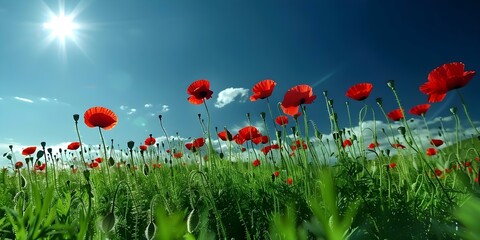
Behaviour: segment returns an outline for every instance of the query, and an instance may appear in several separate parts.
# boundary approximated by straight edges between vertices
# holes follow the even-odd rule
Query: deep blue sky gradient
[[[212,128],[226,126],[231,129],[246,126],[246,112],[251,113],[253,122],[259,122],[259,112],[268,111],[265,101],[254,102],[237,100],[221,108],[214,107],[219,92],[229,87],[249,89],[249,96],[254,83],[270,77],[278,83],[270,100],[274,108],[289,88],[299,84],[308,84],[314,87],[314,92],[318,97],[314,104],[307,107],[308,115],[326,133],[330,129],[322,93],[325,89],[335,101],[342,126],[347,127],[345,90],[357,82],[371,82],[375,88],[366,103],[377,109],[374,98],[382,97],[387,111],[397,108],[390,90],[386,85],[387,80],[394,79],[403,104],[406,110],[417,104],[426,103],[427,97],[417,90],[432,69],[445,63],[456,61],[464,61],[467,70],[480,71],[480,1],[463,1],[273,1],[205,0],[148,1],[144,0],[65,1],[66,14],[76,8],[79,12],[74,21],[82,27],[76,31],[77,43],[67,39],[65,52],[59,51],[58,41],[46,42],[49,32],[42,26],[48,19],[47,9],[58,12],[58,1],[24,1],[4,0],[0,5],[0,151],[10,144],[21,146],[37,145],[44,140],[50,145],[77,140],[72,115],[76,113],[82,115],[90,107],[100,105],[112,109],[120,117],[116,128],[104,133],[107,139],[114,138],[123,148],[128,140],[143,141],[151,132],[155,137],[164,136],[159,124],[158,115],[162,113],[165,127],[171,136],[178,132],[181,137],[202,137],[197,114],[205,115],[205,107],[188,104],[186,90],[189,84],[198,79],[209,79],[215,96],[207,102],[211,115]],[[476,105],[480,83],[478,75],[461,91],[475,120],[480,120],[480,110]],[[457,97],[452,91],[442,103],[433,104],[427,117],[448,116],[451,105],[461,108]],[[82,122],[80,129],[85,142],[96,144],[100,143],[97,129],[89,129]],[[352,111],[355,117],[363,103],[351,102]],[[18,98],[31,99],[33,103],[18,100]],[[153,104],[148,109],[144,104]],[[137,111],[130,114],[132,107]]]

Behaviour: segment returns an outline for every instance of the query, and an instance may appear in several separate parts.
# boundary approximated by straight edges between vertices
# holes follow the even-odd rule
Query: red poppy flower
[[[32,147],[28,147],[22,150],[22,155],[26,155],[25,156],[33,154],[36,150],[36,146],[30,146]]]
[[[244,148],[243,146],[241,149],[241,152],[245,152],[246,150],[245,146]]]
[[[429,156],[433,156],[437,154],[437,152],[435,148],[429,148],[426,150],[426,154]]]
[[[118,119],[115,113],[109,109],[108,109],[104,107],[96,106],[98,107],[93,107],[87,110],[84,115],[84,121],[87,126],[92,128],[95,127],[99,127],[104,129],[105,130],[109,130],[116,126]]]
[[[273,146],[270,145],[266,146],[262,148],[261,147],[261,152],[265,154],[263,155],[267,155],[269,153],[272,148],[272,147]]]
[[[286,116],[280,115],[282,116],[277,116],[275,120],[275,121],[278,125],[283,126],[288,124],[288,117]]]
[[[389,118],[394,121],[398,121],[404,118],[404,116],[401,109],[396,109],[392,111],[387,114],[388,118]]]
[[[183,155],[183,153],[181,152],[178,152],[174,153],[173,157],[177,159],[182,157]]]
[[[360,101],[361,101],[367,98],[370,94],[373,88],[373,85],[370,83],[360,83],[355,85],[354,85],[349,88],[346,93],[346,96],[355,100]]]
[[[279,171],[276,171],[272,174],[276,177],[279,177],[280,173]]]
[[[396,163],[393,162],[389,164],[389,168],[392,169],[396,167]]]
[[[307,144],[302,140],[297,140],[293,143],[295,144],[294,146],[298,147],[302,147],[303,149],[307,149]]]
[[[286,182],[288,185],[292,185],[293,184],[293,180],[290,176],[286,181]]]
[[[187,93],[191,96],[187,98],[189,102],[196,105],[201,104],[207,99],[209,99],[212,97],[213,91],[210,90],[210,82],[207,80],[198,80],[194,82],[187,88]]]
[[[425,94],[429,96],[428,102],[438,102],[442,101],[445,97],[448,91],[460,88],[468,84],[475,74],[475,71],[464,71],[465,65],[460,62],[451,62],[453,63],[444,64],[441,66],[436,68],[429,73],[428,77],[428,81],[420,86],[420,91]]]
[[[228,141],[226,140],[230,141],[232,140],[232,136],[230,132],[227,130],[225,130],[223,131],[219,133],[218,132],[218,137],[223,141]]]
[[[95,161],[93,163],[92,161],[89,165],[90,168],[97,168],[99,165],[99,163]]]
[[[435,167],[434,172],[436,176],[441,176],[442,175],[442,171],[440,169],[436,168]]]
[[[78,142],[74,142],[70,143],[67,147],[68,150],[76,150],[80,147],[80,143]]]
[[[146,151],[147,150],[147,146],[145,145],[140,145],[139,148],[141,151]]]
[[[15,169],[19,169],[23,167],[23,162],[19,161],[15,163]]]
[[[261,163],[259,159],[255,159],[257,160],[254,160],[252,164],[253,164],[254,167],[258,167]]]
[[[439,139],[431,139],[430,143],[436,147],[438,147],[442,145],[444,143],[443,140]]]
[[[256,127],[252,126],[247,126],[239,130],[239,136],[245,140],[251,140],[255,138],[260,137],[262,136],[258,129]]]
[[[299,85],[291,88],[285,93],[284,98],[281,104],[281,107],[284,113],[288,115],[295,116],[300,114],[299,109],[300,104],[310,104],[316,99],[316,95],[313,94],[312,88],[308,85],[302,84],[304,85]]]
[[[36,164],[35,163],[34,169],[37,170],[41,171],[45,170],[46,166],[46,164],[44,163],[40,164],[42,165]]]
[[[267,80],[263,80],[254,85],[253,89],[252,90],[254,94],[250,97],[251,102],[252,101],[255,101],[259,99],[264,99],[269,97],[272,93],[276,84],[276,82],[270,79],[265,79]]]
[[[411,108],[409,111],[410,114],[415,115],[421,116],[425,114],[429,109],[431,105],[429,104],[420,104],[422,105],[417,105]]]
[[[188,150],[192,150],[193,146],[193,143],[186,143],[185,146]]]
[[[377,147],[379,145],[378,142],[373,142],[369,144],[368,148],[371,149],[375,149],[375,147]]]
[[[394,143],[393,145],[392,143],[392,147],[396,148],[397,149],[403,149],[407,148],[403,145],[398,143]]]
[[[239,134],[235,134],[233,137],[233,139],[237,144],[242,145],[244,143],[245,143],[246,140],[240,135]]]
[[[351,140],[347,139],[345,140],[344,141],[342,145],[344,149],[346,147],[348,146],[351,146],[352,144]]]
[[[253,138],[251,141],[255,144],[257,145],[261,143],[264,144],[268,143],[269,139],[268,140],[268,136],[258,136],[260,137]]]
[[[151,136],[147,138],[146,139],[144,142],[145,145],[150,146],[155,144],[156,143],[156,139],[153,137]]]
[[[94,161],[98,163],[102,163],[103,162],[103,158],[99,157],[94,160]]]
[[[193,147],[197,148],[201,148],[203,145],[204,147],[205,141],[203,137],[200,138],[198,138],[193,141]]]

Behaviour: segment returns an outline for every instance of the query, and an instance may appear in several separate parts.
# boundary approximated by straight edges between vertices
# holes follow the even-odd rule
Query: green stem
[[[466,104],[463,97],[458,89],[457,88],[456,92],[460,99],[466,116],[469,122],[472,127],[477,133],[478,134],[480,134],[479,130],[476,128],[468,112]]]

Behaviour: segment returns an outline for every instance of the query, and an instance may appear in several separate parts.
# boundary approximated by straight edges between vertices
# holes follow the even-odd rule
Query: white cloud
[[[246,101],[248,94],[249,90],[244,88],[228,88],[219,92],[217,100],[214,107],[221,108],[231,103],[238,97],[240,98],[239,101],[242,102]]]
[[[30,103],[34,103],[34,101],[30,99],[26,98],[24,98],[16,96],[16,97],[13,98],[19,101]]]
[[[42,97],[38,99],[41,101],[48,102],[50,102],[50,101],[48,98]]]
[[[129,115],[130,115],[136,112],[137,110],[135,108],[131,108],[129,112],[126,113]]]
[[[3,100],[2,96],[1,98],[0,96],[0,100]]]
[[[153,104],[148,103],[144,105],[145,108],[149,108],[153,106]]]
[[[128,106],[122,105],[120,107],[121,110],[127,110],[128,108]]]
[[[164,113],[169,111],[169,106],[167,105],[162,105],[162,110],[160,111],[164,112]]]

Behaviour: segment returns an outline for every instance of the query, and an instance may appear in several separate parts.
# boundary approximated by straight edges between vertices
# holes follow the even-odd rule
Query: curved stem
[[[469,122],[472,127],[477,133],[478,134],[480,134],[479,130],[476,128],[468,112],[466,104],[463,98],[463,97],[458,89],[457,88],[456,92],[460,99],[466,116]]]

